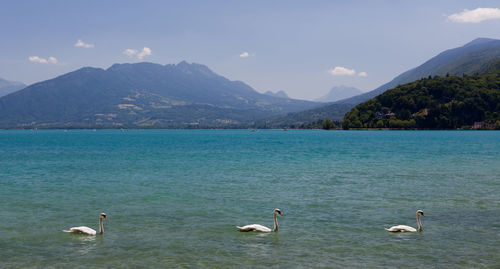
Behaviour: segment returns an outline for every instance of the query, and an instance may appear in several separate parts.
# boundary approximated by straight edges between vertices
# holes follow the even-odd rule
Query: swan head
[[[282,215],[282,213],[280,209],[276,208],[275,210],[274,208],[274,214],[277,214]]]
[[[105,218],[103,219],[107,219],[106,213],[101,213],[99,217],[101,218],[99,219]]]
[[[425,216],[424,212],[422,210],[418,210],[417,213],[418,214],[424,216]]]

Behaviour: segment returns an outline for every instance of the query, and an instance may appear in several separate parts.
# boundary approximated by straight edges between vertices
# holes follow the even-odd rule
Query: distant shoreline
[[[234,128],[236,127],[220,128],[203,127],[197,128],[156,128],[158,127],[150,128],[144,127],[122,128],[87,128],[71,127],[61,128],[57,127],[55,128],[0,128],[1,131],[10,130],[30,130],[34,131],[41,130],[96,130],[120,130],[124,131],[133,130],[247,130],[251,131],[258,130],[277,130],[281,131],[296,130],[309,130],[332,131],[500,131],[500,130],[496,129],[423,129],[385,128],[357,128],[343,129],[339,128],[326,130],[319,128],[246,128]]]

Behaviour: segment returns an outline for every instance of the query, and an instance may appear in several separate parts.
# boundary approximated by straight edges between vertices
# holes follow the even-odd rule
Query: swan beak
[[[105,219],[108,219],[107,216],[104,216]]]
[[[279,212],[280,215],[283,215],[282,212]]]

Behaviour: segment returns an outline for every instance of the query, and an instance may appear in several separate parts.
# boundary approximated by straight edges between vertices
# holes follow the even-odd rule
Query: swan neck
[[[422,225],[420,220],[420,216],[417,212],[416,219],[417,217],[418,229],[419,232],[422,231]]]
[[[276,212],[274,212],[273,215],[274,227],[273,231],[276,231],[274,232],[278,231],[278,224],[276,214]]]
[[[101,216],[99,219],[99,233],[102,234],[103,234],[104,231],[103,226],[103,221]]]

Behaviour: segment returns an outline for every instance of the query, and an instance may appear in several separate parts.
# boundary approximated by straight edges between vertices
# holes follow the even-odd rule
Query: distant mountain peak
[[[446,50],[433,57],[419,66],[402,73],[389,82],[382,85],[374,90],[349,98],[337,101],[337,103],[359,104],[372,98],[382,93],[387,90],[395,87],[399,85],[408,83],[429,76],[445,76],[446,74],[458,76],[465,74],[470,74],[481,73],[487,70],[485,64],[500,57],[500,40],[488,38],[477,38],[462,46]]]
[[[185,61],[182,61],[176,64],[165,64],[165,65],[154,63],[149,62],[129,63],[118,63],[114,64],[105,71],[114,72],[149,72],[153,70],[157,72],[162,72],[166,70],[176,70],[179,72],[190,75],[194,73],[204,75],[208,77],[214,77],[219,76],[211,70],[206,66],[201,64],[193,63],[189,63]]]
[[[275,93],[270,91],[266,91],[264,94],[271,96],[282,98],[289,99],[289,96],[282,90],[276,92]]]
[[[201,64],[195,63],[188,63],[188,62],[184,60],[173,66],[179,69],[185,71],[195,72],[199,72],[206,73],[206,72],[213,73],[207,66]]]
[[[327,94],[315,100],[315,101],[324,102],[332,102],[358,95],[362,93],[362,91],[354,87],[353,87],[342,85],[338,86],[336,86],[332,88],[331,89]]]
[[[0,78],[0,97],[11,93],[26,87],[26,85],[20,82],[14,81],[9,81],[2,78]]]
[[[11,81],[1,78],[0,79],[0,87],[10,85],[24,85],[23,83],[15,81]]]
[[[50,127],[72,126],[86,128],[98,126],[108,128],[115,128],[123,126],[148,127],[181,127],[197,125],[202,126],[229,126],[247,123],[259,118],[302,110],[318,106],[312,102],[272,97],[259,93],[243,82],[230,80],[213,72],[205,65],[184,62],[164,65],[147,62],[114,64],[106,70],[99,68],[85,67],[49,80],[36,83],[16,92],[0,98],[0,128],[20,128],[37,126]]]
[[[140,68],[155,66],[162,66],[159,64],[148,62],[141,62],[137,63],[116,63],[114,64],[105,71],[119,71],[126,70],[130,68],[135,68],[142,67]],[[91,68],[93,67],[88,67]]]

